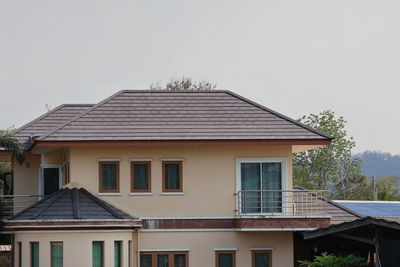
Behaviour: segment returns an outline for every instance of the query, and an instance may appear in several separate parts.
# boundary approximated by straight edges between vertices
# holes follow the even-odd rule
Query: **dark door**
[[[44,195],[49,195],[53,193],[58,190],[59,190],[60,186],[59,181],[59,168],[43,168],[43,173],[44,191]]]

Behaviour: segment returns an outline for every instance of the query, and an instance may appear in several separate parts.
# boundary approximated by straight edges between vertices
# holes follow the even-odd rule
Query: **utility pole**
[[[373,199],[374,201],[378,200],[378,195],[376,183],[376,179],[375,176],[372,176],[372,183],[373,189],[372,187],[373,193]]]

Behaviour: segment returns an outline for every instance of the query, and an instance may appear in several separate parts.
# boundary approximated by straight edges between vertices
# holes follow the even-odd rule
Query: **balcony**
[[[36,195],[0,195],[0,219],[4,217],[6,219],[11,217],[26,208],[30,206],[38,201],[42,198],[42,196]]]
[[[243,190],[235,194],[237,197],[237,215],[242,216],[263,216],[267,217],[272,216],[297,216],[302,217],[313,216],[320,217],[327,216],[328,212],[328,203],[326,197],[326,191],[318,190]]]

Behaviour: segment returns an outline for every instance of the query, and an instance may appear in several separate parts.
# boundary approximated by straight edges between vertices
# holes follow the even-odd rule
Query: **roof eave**
[[[86,147],[95,146],[152,146],[175,145],[319,145],[323,146],[332,144],[330,139],[242,139],[244,140],[236,139],[214,140],[210,139],[206,140],[200,140],[89,140],[91,141],[86,140],[72,141],[68,140],[52,141],[36,141],[30,149],[32,152],[39,148],[54,147],[88,146]]]

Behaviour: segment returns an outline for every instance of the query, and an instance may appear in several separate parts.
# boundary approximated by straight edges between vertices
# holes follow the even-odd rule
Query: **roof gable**
[[[130,141],[173,140],[307,140],[330,140],[330,137],[289,118],[228,91],[215,90],[209,91],[179,91],[135,90],[125,90],[117,93],[83,112],[79,115],[39,138],[40,141]]]

